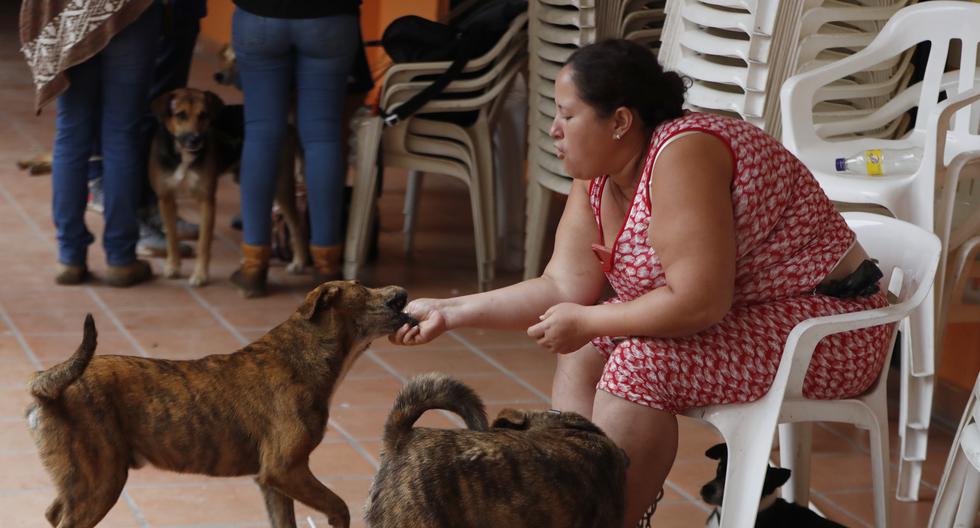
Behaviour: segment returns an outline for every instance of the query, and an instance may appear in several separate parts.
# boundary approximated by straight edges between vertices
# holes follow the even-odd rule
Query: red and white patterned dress
[[[604,266],[606,275],[617,296],[608,302],[627,302],[666,284],[665,273],[648,237],[649,223],[658,221],[656,211],[651,211],[649,192],[653,164],[662,145],[678,134],[695,131],[710,133],[729,146],[733,159],[732,195],[737,251],[733,307],[723,320],[701,333],[682,338],[600,337],[592,343],[608,358],[598,388],[627,400],[674,413],[705,405],[752,401],[764,396],[773,381],[786,338],[793,327],[805,319],[885,306],[885,294],[846,300],[812,293],[853,244],[854,236],[807,168],[772,137],[747,122],[709,114],[691,113],[659,126],[654,133],[632,204],[617,238],[608,245],[612,257]],[[805,397],[820,399],[844,398],[861,394],[871,386],[881,369],[890,335],[889,325],[828,336],[816,348],[804,384]],[[607,176],[594,179],[590,186],[590,201],[602,237],[600,207]]]

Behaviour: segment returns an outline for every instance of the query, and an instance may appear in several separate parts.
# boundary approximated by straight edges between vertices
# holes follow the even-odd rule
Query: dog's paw
[[[178,263],[166,262],[164,270],[164,275],[166,278],[173,279],[180,277],[180,264]]]
[[[203,286],[207,284],[209,280],[208,274],[200,272],[195,272],[189,279],[190,286],[195,287],[199,287]]]
[[[305,267],[304,263],[296,260],[294,260],[287,265],[286,268],[287,273],[294,275],[298,275],[303,273],[305,271]]]

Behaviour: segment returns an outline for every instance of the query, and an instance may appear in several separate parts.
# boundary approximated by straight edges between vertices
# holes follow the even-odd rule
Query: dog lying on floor
[[[625,473],[628,463],[626,455],[596,426],[575,412],[502,410],[490,428],[481,400],[468,386],[438,373],[415,377],[400,391],[385,425],[380,469],[374,478],[365,510],[367,525],[373,528],[465,528],[488,527],[528,528],[605,528],[621,526],[624,503]],[[447,409],[461,416],[469,429],[457,430],[412,428],[415,421],[428,409]]]
[[[757,528],[845,528],[841,525],[828,519],[799,504],[787,502],[775,494],[776,490],[788,481],[791,473],[789,469],[769,466],[767,470],[763,486],[763,491],[755,526]],[[707,527],[716,527],[720,525],[721,510],[726,484],[727,458],[727,444],[721,443],[710,447],[705,453],[708,458],[719,461],[715,478],[704,485],[699,493],[706,503],[716,506],[708,520]]]
[[[216,94],[185,88],[162,94],[151,105],[152,112],[160,123],[151,145],[148,171],[150,182],[157,194],[167,240],[167,258],[164,273],[169,279],[180,276],[181,259],[176,234],[177,194],[188,191],[197,201],[202,209],[195,268],[188,283],[193,286],[203,286],[209,279],[210,248],[214,229],[215,203],[218,178],[226,172],[237,173],[240,162],[244,124],[240,106],[225,106]],[[293,260],[286,268],[291,273],[300,273],[309,259],[306,223],[301,222],[295,199],[294,156],[297,141],[294,133],[286,135],[277,173],[275,200],[291,230],[294,249]]]
[[[179,472],[224,476],[253,475],[263,494],[273,528],[295,528],[294,499],[324,513],[334,528],[348,528],[350,514],[344,501],[314,477],[308,466],[308,457],[324,436],[331,398],[352,364],[374,339],[416,321],[402,312],[407,299],[404,289],[393,286],[371,290],[355,282],[334,281],[317,286],[288,319],[251,344],[231,354],[213,355],[190,361],[173,361],[124,356],[93,356],[97,335],[91,315],[86,318],[83,341],[71,359],[34,375],[28,385],[34,400],[26,414],[42,461],[58,492],[45,514],[52,526],[79,528],[94,527],[117,501],[131,467],[138,468],[147,461],[157,467]]]

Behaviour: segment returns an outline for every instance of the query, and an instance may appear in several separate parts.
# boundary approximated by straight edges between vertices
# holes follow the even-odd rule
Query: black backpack
[[[413,15],[403,16],[391,22],[384,32],[381,41],[370,42],[366,45],[381,45],[394,63],[453,61],[446,71],[437,76],[425,78],[432,81],[430,85],[389,113],[384,108],[379,110],[386,124],[392,126],[414,113],[428,102],[440,95],[449,83],[459,78],[468,61],[491,50],[506,32],[514,18],[527,10],[527,0],[487,0],[449,25],[436,22]],[[472,123],[476,116],[467,116],[445,114],[431,116],[456,122],[465,126]]]

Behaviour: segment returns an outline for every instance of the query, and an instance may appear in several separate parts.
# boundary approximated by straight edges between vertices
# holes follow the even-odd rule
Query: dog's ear
[[[218,116],[221,110],[225,105],[219,96],[213,92],[209,91],[205,91],[205,106],[212,119]]]
[[[323,285],[311,291],[306,297],[305,301],[298,310],[298,314],[305,320],[312,320],[321,309],[327,307],[339,296],[341,288],[334,284],[332,285]]]
[[[791,469],[773,467],[769,467],[765,477],[763,489],[763,496],[770,495],[777,489],[787,482],[791,474]]]
[[[528,426],[528,417],[525,412],[518,410],[509,408],[505,408],[499,412],[497,417],[492,424],[492,427],[519,430],[525,430]]]
[[[711,459],[715,460],[719,460],[723,457],[727,457],[727,445],[724,443],[720,443],[711,447],[705,452],[705,456]]]
[[[173,92],[169,92],[162,94],[152,101],[151,106],[151,112],[156,119],[161,122],[165,122],[171,115],[171,102],[173,98]]]

